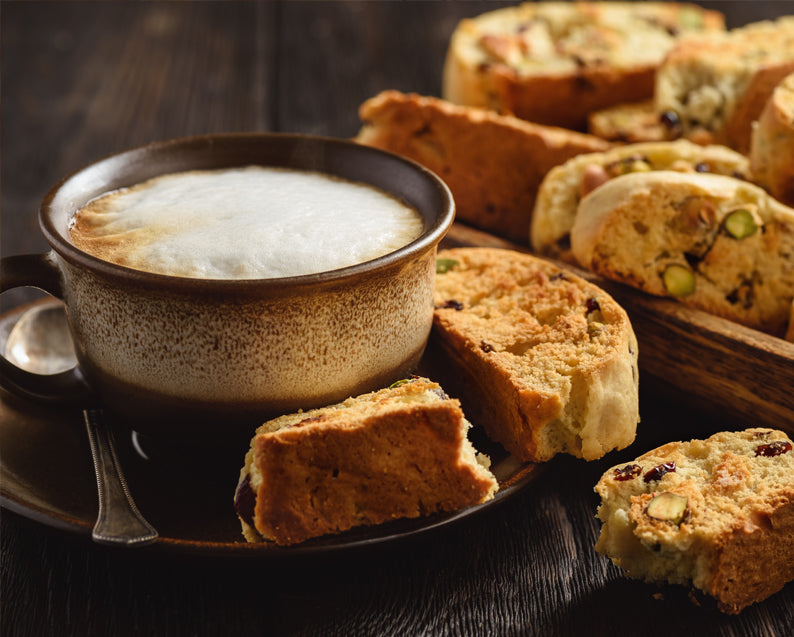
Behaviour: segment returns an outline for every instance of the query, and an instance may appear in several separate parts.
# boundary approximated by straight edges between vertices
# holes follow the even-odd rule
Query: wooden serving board
[[[641,380],[650,375],[726,414],[731,419],[749,426],[768,426],[794,433],[794,343],[774,337],[698,310],[689,308],[671,299],[658,298],[563,263],[557,264],[598,285],[614,297],[627,310],[638,340]],[[478,246],[506,248],[529,252],[529,248],[516,244],[455,222],[440,247]]]

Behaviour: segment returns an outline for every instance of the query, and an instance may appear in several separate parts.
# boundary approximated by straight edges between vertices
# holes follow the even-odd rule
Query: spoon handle
[[[88,409],[83,412],[95,468],[99,500],[99,509],[97,519],[91,536],[97,543],[113,545],[139,546],[155,542],[159,534],[145,519],[138,510],[131,496],[122,472],[118,457],[115,449],[112,431],[105,422],[101,410],[95,409]]]

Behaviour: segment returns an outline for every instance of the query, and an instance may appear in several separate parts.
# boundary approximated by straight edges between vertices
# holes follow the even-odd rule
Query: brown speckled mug
[[[411,370],[421,357],[431,327],[436,248],[454,218],[454,205],[448,188],[433,173],[401,157],[347,141],[298,135],[255,133],[201,136],[160,142],[105,158],[67,178],[46,195],[39,212],[40,227],[52,249],[48,254],[10,256],[1,260],[1,290],[32,285],[63,299],[79,363],[75,369],[53,376],[30,375],[0,357],[0,385],[36,400],[86,400],[89,392],[136,431],[153,435],[213,437],[248,435],[264,418],[284,412],[323,405],[388,384]],[[316,171],[377,186],[418,209],[425,227],[420,237],[401,249],[374,260],[330,272],[276,279],[244,280],[208,280],[159,275],[115,265],[78,250],[70,241],[68,223],[76,211],[96,196],[158,175],[196,169],[212,169],[248,165],[276,166]]]

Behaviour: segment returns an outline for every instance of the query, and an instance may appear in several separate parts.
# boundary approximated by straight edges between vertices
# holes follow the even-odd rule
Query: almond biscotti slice
[[[253,437],[235,493],[235,507],[247,542],[270,540],[280,545],[290,545],[323,535],[334,534],[361,525],[374,525],[401,518],[414,518],[442,511],[448,512],[488,501],[498,489],[498,484],[466,436],[470,427],[457,400],[447,397],[438,384],[423,378],[415,378],[376,392],[366,394],[326,407],[283,416],[263,424]]]
[[[691,585],[714,597],[723,611],[736,614],[747,606],[771,596],[794,578],[794,453],[791,440],[780,430],[752,428],[744,431],[718,433],[704,440],[672,442],[641,456],[632,462],[618,465],[606,471],[594,489],[602,497],[597,516],[603,524],[595,549],[608,557],[630,577],[655,582]]]
[[[439,252],[435,296],[436,307],[432,337],[444,354],[445,364],[457,381],[468,416],[513,455],[524,461],[545,461],[559,453],[566,453],[592,461],[613,449],[627,447],[634,439],[639,418],[638,397],[637,341],[626,313],[604,290],[555,265],[519,251],[484,248],[458,248]]]
[[[573,262],[574,258],[570,250],[570,232],[582,197],[611,179],[629,173],[662,170],[673,170],[683,172],[706,172],[744,178],[749,175],[749,164],[746,157],[726,147],[715,145],[703,147],[685,140],[668,142],[650,142],[616,147],[605,152],[582,155],[571,159],[550,171],[540,186],[532,217],[530,233],[531,245],[539,254]]]
[[[460,107],[440,99],[393,91],[385,91],[361,104],[359,115],[364,124],[355,141],[399,154],[419,162],[440,176],[450,188],[455,199],[457,219],[515,241],[526,243],[532,211],[538,186],[549,169],[579,154],[606,150],[611,145],[593,136],[529,123],[510,116],[502,116],[485,109]]]
[[[581,200],[571,234],[572,252],[582,266],[611,279],[629,284],[654,295],[673,297],[687,305],[778,336],[785,332],[794,291],[794,210],[776,201],[759,187],[727,176],[659,171],[625,175],[611,180]]]
[[[774,90],[761,113],[757,122],[753,125],[749,158],[754,181],[763,187],[778,200],[789,206],[794,205],[794,72],[785,78]]]
[[[757,22],[722,33],[704,33],[683,38],[671,49],[656,73],[654,95],[656,112],[666,114],[667,121],[673,123],[684,137],[698,142],[723,144],[743,153],[748,152],[752,127],[777,84],[787,75],[794,72],[794,16],[785,16],[775,20]]]
[[[724,18],[721,13],[685,3],[643,2],[526,2],[516,6],[500,8],[460,22],[451,37],[443,71],[442,97],[458,104],[489,108],[541,124],[584,130],[589,112],[619,103],[642,100],[653,97],[654,71],[681,34],[724,29]]]

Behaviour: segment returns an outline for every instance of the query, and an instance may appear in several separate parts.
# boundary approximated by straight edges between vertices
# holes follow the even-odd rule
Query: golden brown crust
[[[360,143],[378,147],[418,161],[440,176],[450,188],[455,199],[457,219],[515,241],[526,243],[537,189],[549,169],[580,153],[601,151],[609,147],[608,143],[592,136],[533,124],[508,116],[501,116],[485,109],[461,107],[439,99],[391,91],[385,91],[361,104],[360,117],[364,124],[356,139]]]
[[[652,98],[655,70],[680,33],[724,29],[723,14],[686,3],[576,2],[537,2],[499,9],[462,21],[452,35],[444,67],[442,95],[452,102],[510,112],[523,119],[542,124],[584,130],[589,112],[619,103]]]
[[[715,597],[722,611],[734,613],[773,594],[794,578],[794,453],[791,441],[784,432],[760,427],[743,431],[718,433],[705,440],[670,443],[642,455],[634,461],[616,466],[604,473],[595,488],[602,500],[597,514],[603,523],[596,549],[611,559],[630,576],[648,581],[689,584]],[[665,498],[678,500],[674,507],[653,507]]]
[[[271,540],[286,546],[327,534],[334,534],[361,525],[380,524],[394,519],[419,517],[439,511],[452,511],[489,500],[499,486],[491,473],[475,460],[475,451],[467,439],[468,425],[457,401],[445,397],[437,384],[420,378],[405,384],[347,400],[341,404],[279,418],[263,425],[254,437],[239,484],[248,481],[256,499],[252,519],[237,507],[247,541]]]
[[[686,173],[699,171],[745,178],[749,175],[748,161],[746,157],[724,146],[700,146],[686,140],[677,140],[670,142],[651,142],[618,146],[602,153],[586,154],[574,158],[550,170],[540,186],[531,222],[531,244],[534,250],[540,254],[576,263],[570,249],[570,232],[575,220],[579,203],[586,194],[613,178],[627,173],[666,170],[673,170]]]
[[[750,164],[754,180],[770,192],[775,198],[789,206],[794,205],[794,73],[786,77],[775,89],[764,107],[752,133],[750,153]]]
[[[637,399],[637,343],[627,316],[620,306],[601,289],[552,264],[520,252],[485,248],[460,248],[440,252],[438,257],[451,267],[437,276],[433,339],[441,344],[448,365],[466,386],[467,413],[514,456],[525,461],[544,461],[561,452],[591,460],[632,443],[639,418]]]

